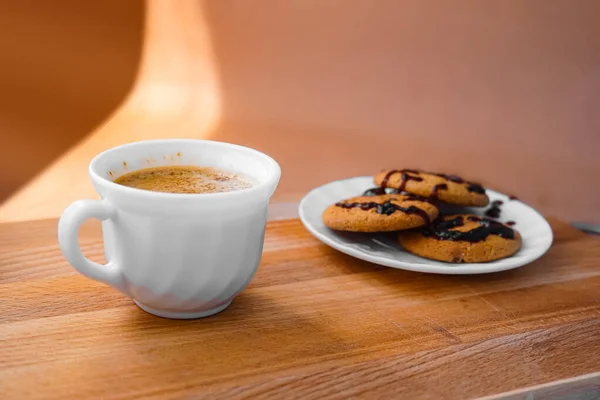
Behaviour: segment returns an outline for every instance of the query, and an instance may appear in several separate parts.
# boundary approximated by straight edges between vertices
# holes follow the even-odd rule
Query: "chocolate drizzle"
[[[401,194],[396,189],[388,193],[385,188],[381,187],[377,187],[366,190],[361,196],[372,197],[384,195],[400,195],[404,197],[397,200],[406,201],[418,201],[431,203],[432,199],[408,193]]]
[[[448,189],[448,185],[446,184],[436,184],[433,188],[431,193],[431,197],[433,198],[437,198],[439,190],[446,190]]]
[[[404,169],[402,170],[392,170],[387,173],[383,179],[381,183],[381,187],[386,188],[389,180],[391,176],[397,173],[401,173],[401,182],[398,188],[396,189],[399,194],[404,191],[408,181],[413,180],[418,182],[423,181],[423,178],[409,174],[418,174],[419,172],[414,170]]]
[[[438,173],[434,173],[432,174],[445,179],[456,183],[465,183],[465,182],[461,177],[454,175],[449,175]]]
[[[399,205],[393,203],[389,200],[382,203],[371,202],[363,203],[336,203],[336,206],[347,209],[354,208],[358,208],[365,210],[376,209],[377,214],[391,215],[397,211],[402,212],[406,214],[414,214],[420,216],[424,220],[425,224],[429,224],[430,220],[429,215],[423,210],[413,205],[407,207],[403,207]]]
[[[385,188],[383,187],[375,187],[377,188],[373,188],[366,190],[363,194],[363,196],[372,196],[385,195],[386,193]]]
[[[487,219],[474,216],[469,216],[466,218],[468,221],[477,222],[480,226],[474,229],[464,232],[451,229],[458,227],[464,226],[464,217],[459,215],[453,218],[445,220],[439,219],[432,224],[423,229],[422,234],[427,237],[432,237],[441,240],[458,241],[477,242],[485,240],[490,235],[496,235],[506,239],[515,239],[515,233],[512,229],[498,222]]]
[[[505,223],[505,225],[512,226],[513,226],[517,223],[514,221],[509,221]]]
[[[496,200],[492,202],[490,207],[485,213],[486,216],[492,218],[499,218],[501,213],[501,209],[500,206],[504,203],[500,200]]]
[[[469,183],[468,187],[467,185],[467,190],[471,192],[473,192],[481,194],[485,194],[485,188],[482,186],[476,183]]]
[[[402,174],[401,178],[401,182],[397,190],[398,193],[404,191],[408,181],[413,180],[418,182],[423,181],[423,178],[414,174],[420,174],[420,171],[408,169],[403,169],[401,170],[391,170],[386,174],[381,183],[381,187],[387,187],[390,177],[398,173]],[[485,194],[485,188],[480,185],[481,184],[466,181],[461,177],[454,175],[449,175],[438,173],[433,173],[423,172],[434,175],[455,183],[462,184],[467,184],[466,188],[469,192],[473,192],[481,194]],[[445,188],[440,187],[438,190],[442,189],[447,190],[447,185],[445,184],[440,184],[446,186]],[[433,193],[437,194],[435,186]]]

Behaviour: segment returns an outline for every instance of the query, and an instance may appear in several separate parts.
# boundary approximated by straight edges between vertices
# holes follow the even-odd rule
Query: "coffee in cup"
[[[142,169],[127,173],[118,177],[114,182],[118,184],[139,189],[160,192],[197,194],[235,191],[249,188],[253,186],[250,178],[243,177],[238,174],[212,167],[186,166],[177,165],[173,166],[162,166]]]

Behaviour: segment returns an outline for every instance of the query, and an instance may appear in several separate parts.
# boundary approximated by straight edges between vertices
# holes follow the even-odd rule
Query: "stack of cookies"
[[[323,220],[326,226],[333,230],[359,232],[398,232],[398,242],[408,251],[416,255],[431,259],[455,263],[475,263],[492,261],[511,256],[521,248],[521,237],[517,231],[506,225],[494,220],[467,213],[441,215],[440,210],[445,205],[473,207],[485,207],[490,202],[485,190],[481,185],[466,181],[457,176],[404,169],[383,171],[373,177],[377,187],[366,191],[363,195],[344,200],[330,206],[323,212]]]

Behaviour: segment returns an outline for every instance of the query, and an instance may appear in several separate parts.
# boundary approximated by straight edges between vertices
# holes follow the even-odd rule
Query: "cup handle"
[[[81,225],[87,218],[95,218],[103,221],[110,218],[114,218],[115,214],[115,210],[113,206],[105,200],[79,200],[70,205],[63,213],[58,224],[58,239],[61,250],[67,260],[74,268],[87,277],[107,284],[119,290],[128,296],[129,295],[122,272],[121,267],[112,261],[104,265],[91,261],[84,256],[80,248],[78,241],[78,232]]]

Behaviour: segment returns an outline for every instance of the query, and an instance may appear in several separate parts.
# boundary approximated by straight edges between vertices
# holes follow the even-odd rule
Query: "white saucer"
[[[358,177],[332,182],[314,189],[303,198],[299,206],[299,216],[306,228],[320,241],[348,255],[377,264],[395,268],[428,273],[447,274],[476,274],[496,272],[517,268],[527,264],[543,255],[551,247],[553,236],[550,225],[536,210],[518,200],[510,200],[506,195],[487,189],[490,201],[499,200],[504,201],[499,222],[516,221],[514,228],[520,232],[523,243],[522,248],[512,257],[487,263],[455,264],[441,262],[425,259],[411,254],[402,249],[397,242],[394,234],[367,234],[338,232],[328,229],[322,221],[322,212],[330,205],[344,199],[360,195],[366,190],[375,186],[372,177]],[[472,208],[468,211],[482,216],[486,208]]]

